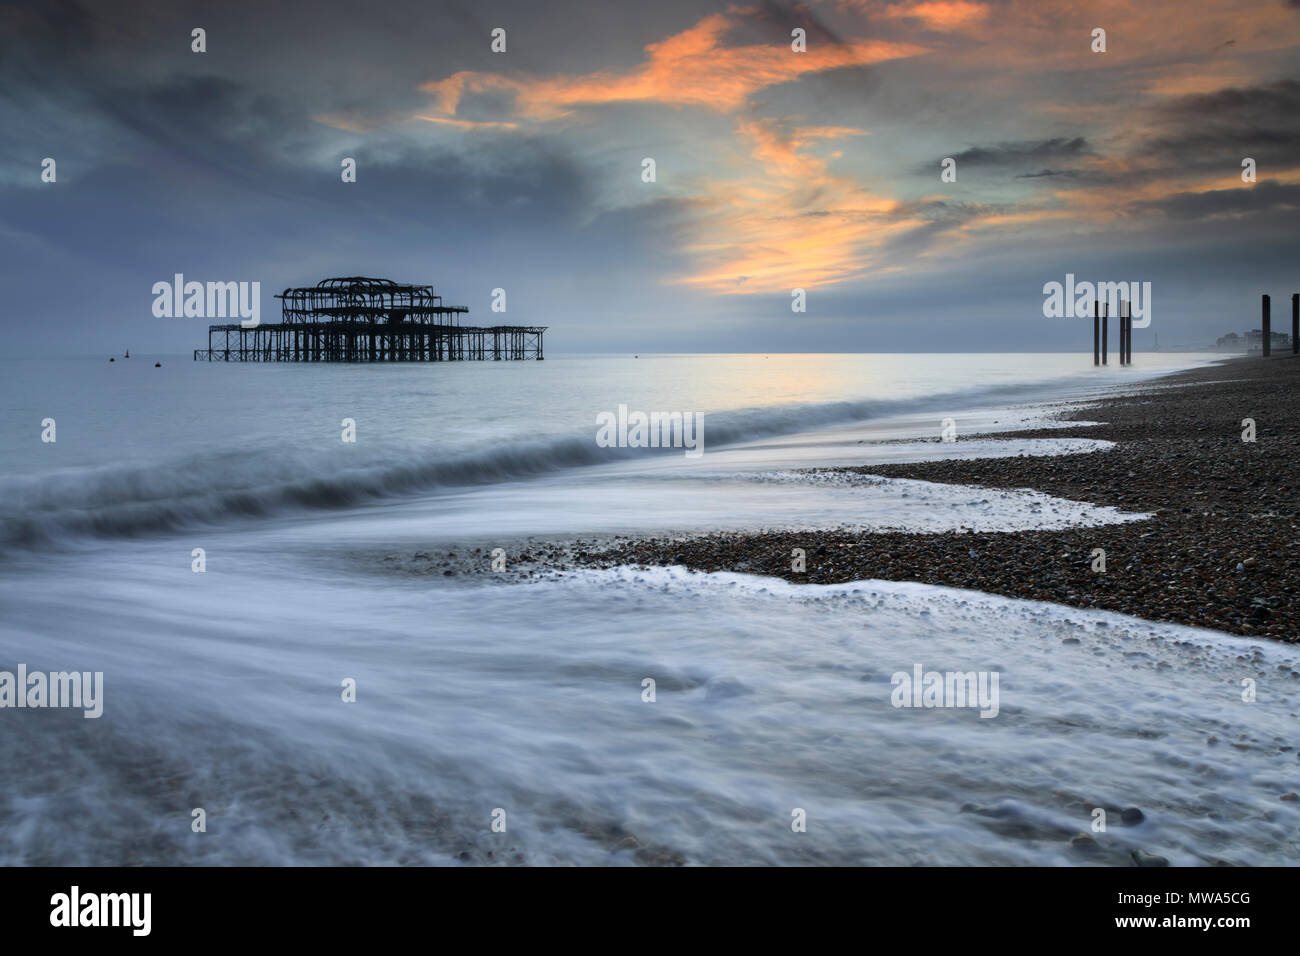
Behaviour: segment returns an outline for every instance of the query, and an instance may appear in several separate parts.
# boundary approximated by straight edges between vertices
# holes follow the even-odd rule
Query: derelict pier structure
[[[430,285],[409,285],[368,277],[327,278],[313,287],[287,289],[276,297],[282,300],[282,322],[246,327],[240,324],[209,325],[207,348],[194,349],[194,360],[273,362],[414,362],[543,359],[543,335],[547,327],[527,326],[470,326],[459,324],[468,307],[447,305]]]

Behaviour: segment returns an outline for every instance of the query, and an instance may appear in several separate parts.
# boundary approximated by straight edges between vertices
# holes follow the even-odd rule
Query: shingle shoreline
[[[1031,488],[1054,496],[1153,515],[1150,519],[1114,525],[1050,531],[925,533],[842,531],[766,531],[717,533],[686,538],[647,538],[570,555],[577,563],[592,566],[677,564],[704,571],[737,571],[778,576],[792,582],[837,583],[870,578],[923,582],[1121,613],[1296,643],[1300,638],[1300,408],[1300,357],[1245,358],[1165,377],[1131,392],[1063,412],[1060,421],[1099,421],[1105,424],[980,435],[1011,438],[1080,436],[1117,442],[1110,451],[1058,456],[971,459],[816,470],[1003,488]],[[791,553],[796,547],[806,551],[806,572],[791,570]],[[1105,550],[1106,572],[1093,571],[1093,549]],[[1255,421],[1256,441],[1243,442],[1243,419]]]

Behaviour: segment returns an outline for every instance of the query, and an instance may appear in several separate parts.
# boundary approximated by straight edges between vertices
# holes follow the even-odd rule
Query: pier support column
[[[1291,298],[1292,310],[1292,318],[1291,341],[1293,354],[1300,354],[1300,293],[1293,293]]]
[[[1094,360],[1094,366],[1099,366],[1100,362],[1100,306],[1098,301],[1094,299],[1094,321],[1093,328]]]
[[[1270,296],[1265,293],[1262,297],[1262,353],[1263,357],[1269,357],[1271,350]]]
[[[1101,346],[1101,364],[1104,366],[1108,364],[1108,302],[1102,305]]]
[[[1122,364],[1128,366],[1131,362],[1131,303],[1125,302],[1121,305],[1122,315],[1121,336],[1122,342]]]
[[[1125,304],[1122,299],[1119,303],[1118,316],[1118,340],[1119,364],[1122,368],[1125,363]]]

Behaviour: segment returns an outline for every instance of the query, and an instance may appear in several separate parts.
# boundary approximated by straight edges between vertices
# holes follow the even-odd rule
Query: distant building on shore
[[[1263,333],[1261,329],[1246,330],[1242,335],[1234,332],[1218,338],[1216,342],[1216,349],[1230,351],[1262,352]],[[1272,349],[1289,349],[1291,345],[1291,338],[1289,334],[1280,332],[1271,332],[1270,339]]]

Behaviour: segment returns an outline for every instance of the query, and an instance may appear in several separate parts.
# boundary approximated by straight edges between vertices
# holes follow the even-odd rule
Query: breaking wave
[[[588,467],[641,455],[681,454],[679,449],[629,449],[597,446],[594,421],[590,431],[449,449],[438,445],[338,445],[328,450],[317,444],[206,453],[146,464],[128,463],[65,470],[45,475],[0,479],[0,546],[34,548],[81,536],[130,537],[153,535],[204,524],[263,518],[299,511],[348,508],[443,488],[525,479],[569,469]],[[1010,403],[1044,391],[1042,384],[975,388],[921,399],[850,401],[746,409],[703,415],[705,449],[934,408],[948,413],[980,401]]]

